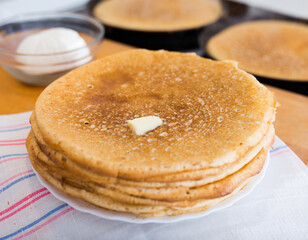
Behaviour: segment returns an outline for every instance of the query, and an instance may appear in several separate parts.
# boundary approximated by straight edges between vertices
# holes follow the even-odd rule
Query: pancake
[[[198,28],[214,22],[219,19],[223,12],[221,4],[219,0],[193,0],[189,1],[173,0],[149,0],[145,1],[141,0],[105,0],[107,1],[102,1],[96,5],[93,12],[94,16],[100,20],[103,23],[110,26],[126,29],[144,31],[159,31],[163,32],[170,31],[177,31]]]
[[[240,187],[231,194],[221,198],[217,199],[206,200],[202,203],[198,204],[194,207],[180,208],[168,208],[160,206],[151,206],[131,204],[123,203],[107,197],[78,188],[62,182],[54,178],[49,174],[36,166],[36,169],[41,176],[47,181],[53,185],[60,190],[70,195],[84,200],[97,206],[110,210],[122,212],[126,212],[134,214],[138,217],[142,217],[146,218],[151,217],[170,216],[188,213],[195,212],[203,211],[234,195],[236,193],[249,182],[250,178],[247,182],[242,183]],[[34,162],[31,163],[35,166]]]
[[[85,179],[78,174],[76,175],[70,171],[58,167],[50,166],[41,163],[40,166],[44,166],[51,174],[55,173],[64,179],[68,179],[76,184],[82,185],[86,188],[97,189],[101,189],[106,194],[108,192],[108,198],[115,195],[109,195],[113,192],[117,195],[122,194],[120,197],[123,199],[127,193],[131,200],[133,196],[142,198],[141,200],[148,198],[152,200],[177,201],[194,200],[220,197],[231,193],[245,179],[253,176],[259,172],[263,165],[266,155],[266,151],[261,150],[253,160],[252,160],[245,166],[236,172],[219,181],[212,182],[212,183],[203,185],[199,187],[193,186],[192,188],[188,187],[166,188],[145,189],[139,188],[134,188],[125,186],[123,187],[119,184],[110,185],[108,184],[98,184]],[[29,139],[33,148],[33,139],[29,138]],[[141,199],[135,199],[135,202]],[[34,154],[37,156],[40,154]]]
[[[187,54],[162,51],[132,50],[98,60],[75,70],[62,77],[47,87],[37,100],[35,107],[36,122],[44,139],[46,145],[67,157],[87,170],[108,176],[142,181],[147,178],[178,172],[202,169],[208,167],[215,167],[235,161],[237,157],[242,155],[261,141],[274,117],[276,104],[273,95],[252,76],[239,69],[230,62],[218,62]],[[141,116],[156,115],[163,119],[164,125],[142,136],[135,136],[127,126],[126,121]]]
[[[146,198],[141,198],[135,197],[131,195],[127,195],[120,192],[116,192],[111,189],[102,188],[95,184],[87,182],[82,182],[74,180],[74,178],[67,176],[68,172],[63,172],[59,171],[55,172],[49,168],[35,156],[32,146],[31,147],[32,142],[28,139],[27,145],[32,163],[35,168],[47,181],[52,182],[56,179],[60,182],[62,186],[67,185],[73,186],[77,188],[85,190],[94,194],[95,194],[98,198],[100,194],[102,199],[107,198],[111,198],[116,201],[119,201],[123,203],[134,204],[144,204],[152,206],[177,207],[185,208],[207,203],[212,201],[214,198],[197,200],[193,201],[180,201],[172,202],[158,201]],[[233,182],[232,185],[228,183],[228,189],[222,192],[224,194],[219,194],[219,198],[230,194],[236,190],[240,186],[242,186],[242,182],[245,182],[258,172],[258,168],[253,167],[254,164],[263,165],[266,155],[263,150],[254,160],[245,167],[241,173],[237,173],[225,179],[217,185],[222,186],[227,182]],[[254,173],[250,172],[251,175],[243,181],[239,181],[239,175],[247,174],[246,169],[254,170]],[[217,191],[221,191],[221,188],[219,186],[213,190]],[[236,182],[233,180],[237,178],[238,184],[234,184]],[[214,184],[208,185],[208,188],[211,188]],[[54,180],[50,180],[51,177]]]
[[[48,148],[47,146],[44,146],[42,142],[38,142],[34,139],[32,144],[36,155],[43,161],[49,165],[53,165],[57,164],[57,166],[66,169],[70,172],[73,172],[77,175],[81,176],[86,179],[99,183],[123,185],[121,186],[125,187],[129,186],[134,187],[152,188],[159,187],[164,187],[195,186],[195,187],[219,180],[237,171],[250,161],[263,148],[267,150],[272,145],[274,138],[274,129],[272,125],[266,135],[258,145],[248,151],[244,156],[240,156],[238,160],[234,163],[226,164],[217,168],[208,168],[195,171],[190,171],[175,173],[171,175],[165,175],[155,179],[146,179],[142,182],[139,182],[116,178],[95,174],[82,168],[65,156]],[[32,129],[36,134],[40,134],[35,123],[34,114],[31,118]],[[34,136],[30,136],[30,138],[36,138]],[[43,141],[40,136],[40,141]]]
[[[265,151],[261,151],[255,158],[242,169],[235,173],[219,181],[207,184],[202,186],[190,188],[186,187],[170,188],[145,189],[137,188],[121,188],[120,185],[109,186],[104,184],[97,184],[87,181],[64,170],[45,166],[48,172],[53,176],[57,175],[59,180],[64,179],[74,185],[83,186],[79,188],[90,189],[93,191],[98,192],[106,196],[136,204],[147,203],[147,204],[156,205],[158,204],[170,206],[175,205],[189,205],[187,204],[202,199],[212,199],[228,195],[244,181],[249,178],[257,174],[262,168],[266,155]],[[43,163],[37,164],[42,167]],[[160,200],[158,201],[152,201],[154,200]]]
[[[211,38],[207,44],[206,49],[209,55],[218,60],[231,59],[239,62],[239,67],[251,73],[261,76],[277,79],[285,80],[308,81],[308,50],[307,46],[308,42],[308,26],[304,24],[292,22],[276,20],[261,20],[242,23],[229,27]]]

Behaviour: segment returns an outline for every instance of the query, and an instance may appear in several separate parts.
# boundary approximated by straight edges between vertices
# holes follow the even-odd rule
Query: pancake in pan
[[[274,96],[251,75],[239,69],[234,62],[219,62],[201,58],[196,55],[162,51],[132,50],[98,60],[75,70],[57,80],[45,89],[38,99],[31,117],[32,129],[27,140],[27,147],[31,161],[35,169],[49,182],[64,192],[106,209],[124,212],[129,212],[142,217],[173,215],[204,210],[233,195],[262,169],[267,152],[274,138],[274,123],[276,103]],[[127,125],[127,121],[141,116],[158,116],[163,120],[163,124],[157,128],[140,136],[134,134]]]
[[[239,67],[251,73],[265,77],[286,80],[307,81],[308,79],[308,26],[304,24],[292,22],[276,20],[261,20],[259,21],[254,21],[237,24],[226,29],[211,38],[207,44],[206,49],[210,56],[218,60],[231,59],[239,62]]]
[[[188,1],[174,0],[108,0],[102,1],[96,5],[93,12],[95,17],[99,19],[104,24],[125,29],[144,31],[177,31],[198,28],[216,21],[222,14],[222,6],[219,0],[192,0]]]

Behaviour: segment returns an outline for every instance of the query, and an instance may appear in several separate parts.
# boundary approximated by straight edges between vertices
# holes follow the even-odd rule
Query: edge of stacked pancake
[[[133,50],[101,59],[77,69],[61,78],[49,86],[42,94],[38,100],[31,118],[32,129],[27,140],[27,147],[32,165],[43,178],[62,191],[100,207],[111,210],[131,213],[141,217],[169,216],[206,210],[236,193],[261,171],[268,151],[274,139],[274,122],[276,103],[273,95],[250,75],[239,69],[231,62],[216,62],[189,54],[176,53],[161,51]],[[126,121],[137,116],[157,115],[164,120],[164,124],[156,129],[141,136],[134,135],[127,126]]]

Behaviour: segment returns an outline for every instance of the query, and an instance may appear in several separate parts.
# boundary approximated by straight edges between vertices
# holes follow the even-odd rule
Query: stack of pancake
[[[196,55],[162,51],[132,50],[100,59],[77,69],[60,78],[45,89],[37,101],[31,119],[32,129],[27,140],[27,147],[33,166],[42,177],[60,190],[73,196],[105,209],[131,213],[139,217],[152,217],[177,215],[186,213],[203,211],[235,194],[260,172],[264,164],[267,152],[274,139],[273,123],[275,115],[276,102],[272,94],[251,75],[237,68],[235,62],[222,62],[201,58]],[[163,124],[155,129],[139,136],[128,127],[127,121],[144,116],[157,116],[163,120]]]

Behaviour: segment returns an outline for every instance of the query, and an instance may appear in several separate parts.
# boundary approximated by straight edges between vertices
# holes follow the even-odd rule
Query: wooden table
[[[275,127],[276,127],[276,134],[301,158],[308,166],[308,97],[296,94],[276,88],[267,86],[276,94],[277,99],[280,104],[280,106],[277,112]],[[19,82],[0,68],[0,114],[9,114],[23,112],[32,110],[35,102],[44,87],[36,87],[25,85]],[[109,40],[105,40],[102,45],[102,47],[98,54],[98,58],[118,52],[133,48],[132,47],[117,43]]]

